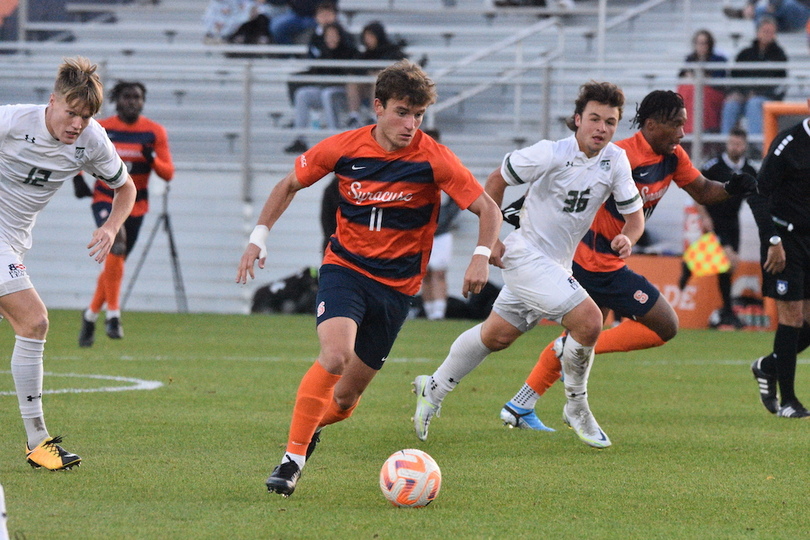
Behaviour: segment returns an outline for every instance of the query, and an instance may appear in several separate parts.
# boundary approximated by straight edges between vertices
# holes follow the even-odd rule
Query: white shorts
[[[451,261],[453,242],[452,233],[448,232],[435,236],[433,241],[433,245],[428,265],[428,270],[437,271],[447,270]]]
[[[22,261],[22,255],[16,251],[4,241],[0,239],[0,296],[4,296],[16,292],[27,289],[33,288],[25,267]]]
[[[495,312],[522,332],[526,332],[532,328],[543,318],[559,323],[565,315],[590,296],[573,276],[570,269],[546,257],[535,248],[527,247],[524,240],[518,235],[512,234],[506,240],[506,250],[503,260],[505,267],[501,274],[505,283],[493,306]]]

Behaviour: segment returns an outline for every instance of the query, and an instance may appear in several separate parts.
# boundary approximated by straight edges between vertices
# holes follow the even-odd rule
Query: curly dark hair
[[[147,93],[145,85],[143,83],[136,81],[118,81],[116,85],[111,89],[110,94],[110,98],[114,103],[119,98],[121,94],[125,89],[132,88],[136,88],[140,89],[143,95],[144,101],[146,100],[146,93]]]
[[[636,108],[636,114],[631,123],[631,126],[643,127],[646,120],[649,118],[661,123],[665,123],[674,119],[685,107],[683,97],[679,94],[670,90],[656,90],[649,93]]]

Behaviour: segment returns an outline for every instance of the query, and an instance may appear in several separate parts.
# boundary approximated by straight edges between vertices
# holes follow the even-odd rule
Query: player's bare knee
[[[503,350],[510,346],[515,340],[510,338],[512,337],[495,334],[491,335],[486,335],[482,334],[482,342],[486,348],[494,352]]]
[[[43,313],[26,320],[17,331],[20,336],[32,339],[45,339],[49,328],[49,322],[47,313]]]
[[[569,328],[569,333],[576,341],[584,346],[593,346],[596,342],[601,331],[601,325],[593,323],[594,324],[581,324],[574,328]]]
[[[324,368],[330,373],[338,375],[342,374],[344,369],[348,364],[352,357],[352,351],[337,349],[329,349],[327,350],[322,350],[318,358],[319,361]]]
[[[353,407],[359,398],[361,394],[353,392],[349,394],[337,395],[334,396],[334,401],[343,412]]]

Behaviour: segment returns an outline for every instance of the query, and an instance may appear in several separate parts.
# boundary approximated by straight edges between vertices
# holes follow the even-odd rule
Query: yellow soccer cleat
[[[77,455],[64,450],[59,444],[63,439],[59,436],[47,438],[32,450],[26,445],[26,457],[29,464],[34,468],[38,468],[43,467],[50,470],[68,470],[75,466],[79,466],[81,462],[81,458]]]

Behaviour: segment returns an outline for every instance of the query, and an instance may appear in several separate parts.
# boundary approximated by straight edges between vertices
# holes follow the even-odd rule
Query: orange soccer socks
[[[104,273],[107,275],[105,283],[107,308],[107,312],[114,311],[120,311],[120,295],[124,272],[125,257],[121,255],[115,255],[110,252],[105,261],[105,266]]]
[[[540,396],[560,378],[561,374],[561,361],[553,349],[554,342],[550,342],[542,352],[535,366],[526,381],[526,384]]]
[[[307,448],[314,433],[327,413],[333,400],[334,388],[341,376],[327,372],[320,363],[316,361],[303,377],[299,386],[297,394],[291,422],[286,453],[296,456],[305,456]],[[299,466],[303,466],[302,462]]]
[[[631,319],[624,319],[618,326],[603,331],[600,335],[594,348],[595,354],[599,354],[615,352],[627,352],[661,346],[665,343],[656,333],[644,325]],[[535,366],[526,381],[527,385],[538,394],[541,395],[559,379],[561,374],[561,366],[560,359],[553,350],[554,342],[548,344],[541,354]]]
[[[360,400],[359,398],[352,406],[347,409],[341,409],[333,398],[328,405],[328,407],[324,415],[319,424],[319,428],[342,421],[350,417],[357,406]]]
[[[629,319],[624,319],[618,326],[602,331],[597,341],[595,348],[595,353],[600,354],[614,352],[626,352],[651,348],[660,346],[665,343],[655,332],[639,322]]]
[[[98,278],[97,285],[94,295],[89,307],[93,313],[99,313],[106,302],[108,311],[120,311],[120,294],[124,271],[125,256],[110,254],[106,257],[103,269]]]

